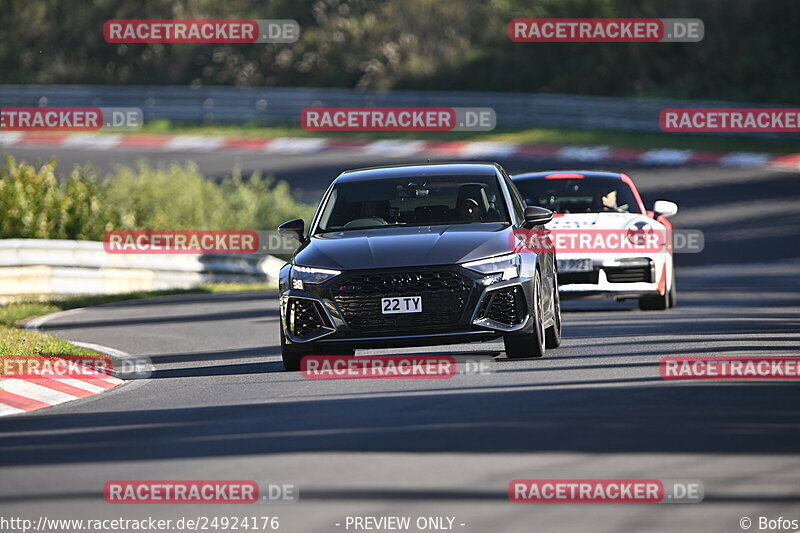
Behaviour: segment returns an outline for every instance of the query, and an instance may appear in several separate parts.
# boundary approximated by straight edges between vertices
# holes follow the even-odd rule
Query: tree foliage
[[[461,0],[154,0],[65,2],[61,0],[3,0],[0,12],[0,79],[3,83],[168,84],[259,86],[322,86],[371,89],[422,89],[544,92],[622,96],[664,96],[709,99],[795,103],[800,102],[800,4],[794,0],[493,0],[478,3]],[[115,18],[285,18],[298,20],[302,38],[295,44],[228,45],[224,44],[107,44],[102,37],[103,22]],[[513,43],[506,35],[506,24],[514,17],[614,17],[703,18],[706,38],[700,43],[581,43],[553,44]]]

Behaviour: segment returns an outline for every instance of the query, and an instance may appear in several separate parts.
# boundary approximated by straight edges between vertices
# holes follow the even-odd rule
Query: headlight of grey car
[[[468,269],[485,275],[484,282],[487,285],[501,281],[513,279],[520,276],[520,268],[521,262],[519,254],[512,253],[469,262],[461,264],[463,267]]]

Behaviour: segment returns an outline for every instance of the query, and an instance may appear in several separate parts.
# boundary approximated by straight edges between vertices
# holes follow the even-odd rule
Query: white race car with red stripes
[[[597,171],[530,172],[513,176],[513,180],[526,202],[553,210],[557,214],[546,227],[554,241],[561,243],[556,247],[559,290],[562,297],[609,297],[617,300],[638,299],[640,309],[661,310],[675,306],[677,300],[671,236],[672,224],[666,219],[677,213],[677,204],[667,201],[656,201],[652,209],[647,211],[633,182],[626,174]]]

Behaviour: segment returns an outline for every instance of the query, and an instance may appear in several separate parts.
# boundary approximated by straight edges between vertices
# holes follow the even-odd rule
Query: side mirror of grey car
[[[546,224],[552,220],[554,214],[551,210],[537,206],[526,206],[524,212],[525,223],[532,226]]]
[[[301,242],[304,240],[304,234],[305,224],[303,219],[294,219],[281,224],[278,228],[279,233],[289,237],[294,238]]]

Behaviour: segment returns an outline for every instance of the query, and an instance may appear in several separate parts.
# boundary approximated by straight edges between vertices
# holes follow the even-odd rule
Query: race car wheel
[[[541,276],[537,269],[534,279],[534,289],[532,310],[533,326],[533,332],[529,334],[511,335],[504,336],[504,343],[507,358],[512,359],[536,357],[543,357],[545,350],[545,333],[543,319],[544,312],[543,301],[541,297]]]
[[[557,348],[560,346],[562,337],[562,324],[561,317],[560,298],[557,284],[554,284],[553,290],[552,307],[555,323],[551,327],[547,328],[545,335],[545,342],[546,348]]]
[[[673,268],[670,279],[670,284],[669,289],[666,289],[664,295],[660,295],[646,296],[639,298],[639,308],[642,310],[665,310],[676,305],[677,303],[677,292],[675,280],[674,268]]]
[[[642,310],[665,310],[669,307],[670,299],[670,293],[666,289],[664,295],[646,296],[639,298],[639,308]]]
[[[669,308],[673,308],[677,306],[677,291],[675,278],[674,267],[671,278],[671,282],[669,292]]]

